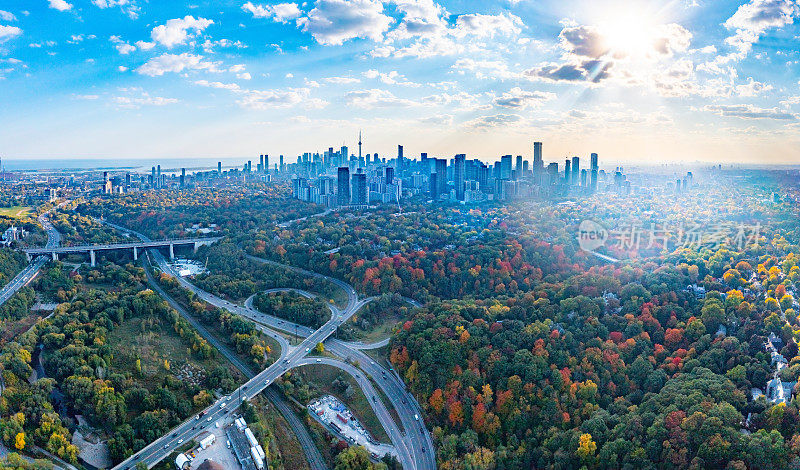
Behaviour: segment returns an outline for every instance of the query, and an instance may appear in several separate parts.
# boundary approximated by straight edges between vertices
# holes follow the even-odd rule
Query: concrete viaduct
[[[40,255],[51,255],[53,260],[58,260],[58,254],[84,253],[88,253],[91,261],[91,266],[95,266],[95,252],[100,251],[123,250],[133,250],[133,256],[134,260],[138,260],[138,250],[143,249],[165,247],[169,247],[170,258],[174,258],[174,246],[179,246],[192,245],[195,252],[200,246],[209,245],[221,239],[221,237],[205,237],[203,238],[171,239],[140,242],[135,242],[95,245],[87,245],[41,248],[30,248],[24,250],[29,260]]]

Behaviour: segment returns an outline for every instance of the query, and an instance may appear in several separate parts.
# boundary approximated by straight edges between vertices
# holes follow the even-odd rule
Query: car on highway
[[[182,438],[178,440],[177,443],[178,445],[182,444],[184,440]]]
[[[321,363],[321,359],[319,358],[317,358],[316,361],[317,363]]]

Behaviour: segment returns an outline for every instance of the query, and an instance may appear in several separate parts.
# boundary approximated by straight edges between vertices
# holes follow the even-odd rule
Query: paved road
[[[39,256],[34,259],[8,283],[0,290],[0,305],[4,304],[9,299],[20,289],[32,281],[36,276],[41,268],[48,262],[48,256]],[[40,223],[46,231],[48,238],[46,248],[52,248],[57,247],[60,243],[61,238],[60,234],[50,223],[45,213],[38,217]]]
[[[405,429],[405,433],[401,432],[393,421],[386,430],[398,453],[398,458],[405,469],[434,469],[436,465],[432,441],[421,420],[421,412],[418,405],[411,395],[406,392],[401,380],[394,374],[388,372],[363,353],[349,347],[343,342],[331,340],[329,351],[363,365],[365,371],[385,393],[394,406]],[[277,319],[276,323],[266,318],[258,323],[306,337],[298,347],[288,350],[279,361],[257,374],[233,394],[242,399],[249,399],[262,391],[289,369],[305,363],[304,358],[316,344],[327,340],[342,324],[371,299],[359,299],[353,287],[342,281],[303,269],[284,265],[248,255],[253,260],[267,264],[284,267],[303,274],[326,279],[343,289],[348,294],[348,301],[343,310],[327,303],[332,313],[330,320],[317,330],[312,330]],[[187,421],[149,445],[142,451],[116,467],[120,469],[135,465],[137,458],[147,458],[149,467],[163,459],[182,438],[180,433],[199,433],[199,424],[192,430],[191,421]],[[249,318],[253,317],[254,311],[228,302],[200,289],[174,273],[160,254],[154,252],[155,258],[162,269],[174,275],[181,284],[192,291],[201,299],[211,304]],[[201,419],[210,424],[231,412],[226,402],[219,402],[206,409]],[[379,416],[385,412],[385,405],[379,400],[374,405]],[[128,229],[114,226],[119,229],[146,238]]]
[[[287,421],[295,434],[304,452],[312,470],[327,470],[327,465],[302,422],[279,394],[271,389],[266,389],[265,395]],[[167,301],[174,308],[215,348],[250,380],[256,375],[250,366],[244,363],[228,346],[221,342],[169,295],[163,289],[155,280],[147,268],[148,280],[155,291]],[[187,429],[179,427],[172,431],[170,435],[179,433],[175,439],[185,440],[189,437],[193,437],[198,433],[215,425],[216,420],[208,421],[208,417],[203,417],[207,419],[201,423],[197,420]],[[149,466],[155,465],[163,456],[156,460],[159,455],[158,448],[150,449],[146,448],[129,459],[132,463],[131,467],[140,461],[144,461]],[[278,337],[281,344],[281,354],[278,361],[282,361],[290,349],[288,342],[283,336],[271,330],[261,327],[262,331],[266,330]],[[160,253],[153,251],[154,258],[163,257]],[[114,468],[127,468],[121,464]]]

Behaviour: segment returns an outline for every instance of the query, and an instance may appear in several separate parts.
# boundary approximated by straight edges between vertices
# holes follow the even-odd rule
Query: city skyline
[[[706,162],[764,164],[800,162],[797,4],[792,1],[669,2],[666,6],[647,1],[604,3],[603,8],[581,1],[511,2],[492,5],[425,1],[321,0],[302,4],[243,2],[153,5],[133,0],[46,0],[27,2],[13,0],[0,8],[0,115],[0,153],[7,160],[31,158],[222,158],[263,153],[295,156],[342,140],[354,150],[356,133],[363,129],[365,151],[392,158],[397,144],[403,144],[408,157],[429,154],[494,160],[505,154],[532,156],[532,140],[546,141],[545,161],[601,153],[605,162]]]

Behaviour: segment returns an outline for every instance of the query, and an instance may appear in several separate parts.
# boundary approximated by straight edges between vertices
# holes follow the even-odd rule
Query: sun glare
[[[598,22],[598,29],[601,34],[610,53],[618,57],[645,57],[652,51],[657,33],[658,25],[657,18],[651,13],[641,9],[626,7],[615,9]]]

